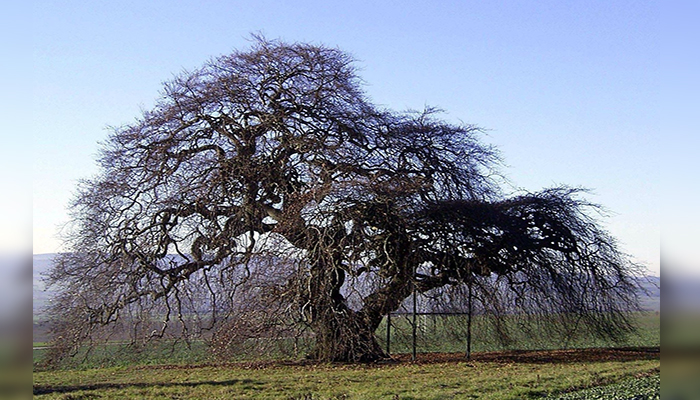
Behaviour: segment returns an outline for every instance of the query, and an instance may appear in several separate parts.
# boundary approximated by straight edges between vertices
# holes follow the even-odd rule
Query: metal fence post
[[[387,324],[386,343],[386,349],[387,355],[390,355],[390,340],[391,320],[391,313],[390,311],[387,315]]]
[[[412,360],[416,360],[417,332],[417,301],[415,284],[414,282],[413,293],[413,311],[412,309],[413,317],[413,329],[412,334],[413,338],[412,343]]]
[[[473,297],[472,286],[472,282],[469,278],[468,285],[468,310],[467,333],[467,343],[466,358],[469,359],[471,358],[471,336],[472,314],[472,303]]]

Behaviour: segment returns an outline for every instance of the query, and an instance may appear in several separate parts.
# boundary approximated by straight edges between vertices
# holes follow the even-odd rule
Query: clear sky
[[[31,88],[27,107],[12,108],[25,133],[28,125],[32,142],[33,176],[18,175],[17,182],[33,181],[33,254],[61,251],[55,232],[67,220],[66,207],[78,179],[94,174],[98,142],[106,138],[106,127],[129,123],[155,101],[163,82],[183,70],[196,68],[210,58],[249,46],[249,33],[260,32],[269,38],[320,43],[345,50],[355,56],[369,96],[374,102],[399,110],[436,106],[445,110],[444,119],[477,124],[488,130],[484,140],[499,147],[508,166],[504,171],[515,187],[533,191],[561,183],[593,189],[589,199],[606,207],[611,216],[602,221],[627,253],[658,275],[661,222],[661,149],[660,84],[660,10],[656,2],[620,1],[374,1],[142,1],[36,1],[28,14],[31,21],[31,68],[19,68],[6,84]],[[3,231],[3,240],[11,240],[17,234]],[[698,252],[682,256],[687,265]]]

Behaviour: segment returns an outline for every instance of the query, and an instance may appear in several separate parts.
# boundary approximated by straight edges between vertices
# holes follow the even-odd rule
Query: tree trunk
[[[315,335],[315,347],[309,357],[320,361],[341,362],[372,362],[387,356],[377,341],[374,332],[383,316],[379,315],[369,316],[365,313],[358,313],[348,307],[346,300],[340,291],[345,279],[345,270],[331,266],[340,264],[319,261],[312,267],[307,296],[309,306],[307,315],[309,324]]]
[[[373,324],[363,320],[357,313],[346,308],[343,312],[338,313],[337,310],[329,310],[333,315],[326,313],[315,323],[311,325],[315,335],[316,346],[310,355],[311,358],[322,361],[339,362],[370,362],[388,357],[377,341],[372,328]]]

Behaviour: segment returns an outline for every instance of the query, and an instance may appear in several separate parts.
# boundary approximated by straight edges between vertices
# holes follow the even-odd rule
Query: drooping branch
[[[479,127],[442,122],[436,109],[399,113],[377,107],[366,98],[350,56],[336,49],[300,43],[290,44],[258,38],[250,50],[213,59],[198,70],[184,73],[167,84],[155,107],[132,124],[115,128],[100,152],[101,173],[81,185],[71,207],[72,222],[66,236],[66,253],[60,256],[49,281],[61,288],[66,307],[56,306],[56,336],[72,349],[104,332],[102,325],[133,324],[132,338],[170,337],[203,338],[220,347],[270,329],[268,336],[308,333],[315,341],[314,357],[327,360],[371,360],[384,356],[373,335],[383,315],[397,309],[414,288],[424,296],[442,294],[473,282],[477,297],[492,310],[548,311],[582,315],[601,332],[620,333],[627,322],[623,313],[635,302],[633,285],[628,277],[635,269],[590,214],[595,208],[581,199],[576,189],[558,188],[511,198],[504,197],[498,185],[499,153],[479,140]]]

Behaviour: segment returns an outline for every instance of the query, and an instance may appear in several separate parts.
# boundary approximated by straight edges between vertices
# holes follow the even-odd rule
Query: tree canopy
[[[236,335],[306,335],[315,341],[311,356],[323,360],[368,361],[385,356],[373,335],[384,315],[397,309],[412,292],[443,296],[446,290],[473,285],[482,304],[503,312],[556,313],[566,327],[584,322],[597,334],[615,337],[632,330],[626,312],[637,307],[633,265],[595,219],[596,206],[585,201],[580,190],[562,186],[508,197],[499,183],[499,153],[481,141],[478,126],[446,123],[437,111],[397,112],[373,105],[365,95],[351,57],[338,49],[302,43],[288,43],[257,38],[251,49],[216,58],[167,82],[158,103],[133,123],[114,129],[100,151],[100,174],[81,183],[71,207],[72,220],[65,237],[65,249],[48,279],[62,291],[53,303],[55,350],[64,355],[111,327],[120,326],[141,339],[164,336],[205,337],[214,343],[231,341]]]

